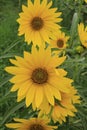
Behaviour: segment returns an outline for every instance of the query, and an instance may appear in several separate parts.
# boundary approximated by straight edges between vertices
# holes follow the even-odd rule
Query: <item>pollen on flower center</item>
[[[62,39],[58,39],[60,40],[57,40],[57,46],[60,48],[62,48],[64,44],[64,41]]]
[[[43,18],[38,17],[34,17],[31,22],[31,25],[33,29],[37,31],[41,29],[42,28],[44,23],[42,19]]]
[[[41,68],[39,68],[35,69],[32,73],[31,78],[32,79],[34,83],[41,84],[46,83],[48,79],[48,74],[46,70]]]
[[[42,125],[38,124],[32,124],[29,129],[30,130],[44,130],[44,127]]]

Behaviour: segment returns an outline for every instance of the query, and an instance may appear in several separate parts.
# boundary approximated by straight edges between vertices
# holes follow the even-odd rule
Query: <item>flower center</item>
[[[34,70],[32,74],[31,79],[32,79],[34,83],[41,84],[46,83],[48,79],[48,74],[46,70],[41,68],[38,68]]]
[[[64,41],[61,39],[60,38],[57,42],[57,46],[60,48],[62,48],[64,44]]]
[[[44,130],[44,127],[39,124],[34,124],[30,126],[29,130]]]
[[[43,22],[42,18],[38,17],[34,17],[31,22],[31,25],[33,29],[37,31],[41,29],[42,28],[44,23]]]

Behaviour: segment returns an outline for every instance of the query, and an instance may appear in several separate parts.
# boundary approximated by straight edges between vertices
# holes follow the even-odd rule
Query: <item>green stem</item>
[[[67,117],[66,120],[66,130],[69,130],[69,117]]]

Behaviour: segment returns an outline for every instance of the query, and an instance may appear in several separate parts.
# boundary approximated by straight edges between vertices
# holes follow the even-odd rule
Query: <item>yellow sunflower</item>
[[[15,91],[18,90],[17,100],[18,102],[25,98],[26,98],[26,106],[28,106],[33,102],[35,102],[36,107],[39,107],[43,100],[45,96],[47,100],[51,105],[54,105],[54,97],[59,100],[61,100],[61,95],[60,91],[63,92],[68,93],[69,91],[68,87],[67,86],[71,84],[74,81],[70,79],[65,77],[66,73],[63,69],[56,69],[57,66],[61,65],[64,61],[66,57],[65,56],[61,57],[59,57],[56,55],[52,55],[50,47],[49,47],[46,49],[45,50],[43,46],[39,48],[39,50],[33,46],[32,49],[32,53],[24,52],[24,58],[17,56],[14,57],[17,59],[10,59],[10,62],[14,64],[16,66],[10,66],[5,68],[6,71],[14,75],[10,81],[11,82],[14,84],[11,90],[11,91]]]
[[[52,130],[56,128],[58,127],[49,125],[48,126],[49,120],[46,119],[45,121],[45,119],[37,118],[24,119],[14,118],[14,121],[16,121],[16,123],[10,123],[6,124],[6,127],[15,129],[16,130]]]
[[[45,99],[42,105],[41,103],[40,110],[38,117],[47,116],[53,120],[55,122],[57,122],[58,121],[61,125],[64,120],[64,122],[66,121],[66,117],[69,116],[75,116],[75,114],[73,113],[77,112],[77,110],[74,105],[75,104],[79,104],[80,102],[80,98],[77,94],[77,92],[75,88],[70,86],[69,89],[70,87],[70,93],[62,93],[61,91],[61,101],[57,101],[56,99],[55,105],[53,107],[49,104],[48,103]]]
[[[82,24],[81,22],[78,26],[78,31],[80,40],[83,46],[87,48],[87,25],[85,29],[83,22]]]
[[[87,4],[87,0],[83,0],[86,2]]]
[[[51,8],[52,4],[52,1],[48,3],[47,4],[47,0],[43,0],[41,3],[40,0],[34,0],[34,3],[31,2],[31,0],[28,0],[28,7],[27,7],[23,5],[22,8],[23,12],[22,12],[18,15],[21,17],[17,19],[17,21],[19,24],[20,25],[18,31],[19,31],[19,35],[21,35],[25,34],[25,41],[29,42],[28,43],[32,42],[36,45],[37,43],[38,45],[42,44],[43,41],[45,41],[49,43],[50,42],[50,38],[52,38],[52,35],[50,34],[55,34],[60,27],[57,23],[61,21],[63,19],[59,18],[58,18],[61,14],[61,12],[56,12],[57,10],[57,8]]]
[[[65,33],[60,31],[59,30],[57,34],[54,39],[55,40],[51,40],[51,46],[55,48],[61,49],[65,49],[66,48],[66,44],[69,38],[69,36],[65,36]]]

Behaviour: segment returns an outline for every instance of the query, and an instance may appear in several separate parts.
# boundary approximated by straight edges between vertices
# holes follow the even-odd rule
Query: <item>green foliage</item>
[[[16,93],[10,93],[10,89],[12,85],[12,84],[8,82],[10,78],[6,72],[5,73],[4,68],[10,64],[9,62],[9,58],[13,58],[16,55],[23,55],[23,50],[31,51],[31,45],[29,46],[24,43],[24,39],[17,36],[17,31],[18,25],[16,21],[16,20],[21,9],[21,3],[26,3],[26,0],[6,0],[0,0],[0,123],[0,129],[3,130],[9,130],[3,125],[7,122],[10,122],[14,116],[19,117],[25,118],[29,117],[36,116],[36,112],[32,111],[31,107],[25,109],[25,105],[24,102],[16,103]],[[68,34],[70,34],[71,37],[70,42],[68,49],[65,50],[67,56],[67,60],[65,62],[61,67],[68,71],[68,77],[74,79],[74,85],[77,89],[81,97],[81,99],[82,103],[78,106],[77,105],[78,112],[74,118],[68,118],[66,123],[64,123],[61,125],[58,124],[59,126],[58,130],[87,130],[87,52],[86,48],[81,54],[76,51],[76,47],[81,44],[80,43],[76,29],[79,22],[82,21],[86,24],[87,24],[87,4],[82,0],[77,0],[75,3],[75,0],[53,0],[53,7],[58,7],[59,11],[62,11],[62,16],[63,20],[61,24],[63,26],[63,30]]]

